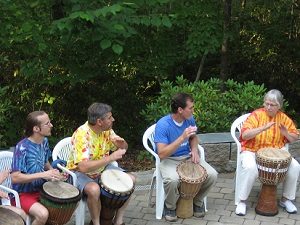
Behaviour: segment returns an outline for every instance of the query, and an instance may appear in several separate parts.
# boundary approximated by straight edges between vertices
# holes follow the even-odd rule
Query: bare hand
[[[119,136],[117,135],[113,135],[115,136],[111,136],[110,139],[114,144],[114,145],[118,146],[122,146],[125,142],[125,140]]]
[[[265,124],[262,129],[263,129],[263,131],[267,130],[268,129],[274,125],[275,125],[275,122],[270,122],[266,124]]]
[[[199,153],[198,151],[191,151],[191,161],[194,163],[198,164],[200,162],[200,158]]]
[[[0,190],[0,199],[3,198],[7,198],[8,200],[8,194],[7,193]]]
[[[288,135],[288,131],[286,127],[282,124],[280,124],[279,127],[281,134],[286,137]]]
[[[0,172],[0,183],[1,183],[6,179],[7,179],[10,173],[11,172],[7,170],[5,171]]]
[[[119,149],[115,151],[110,155],[111,160],[114,161],[121,159],[124,154],[126,153],[126,149]]]
[[[44,172],[44,179],[52,181],[56,181],[63,180],[64,178],[64,176],[58,171],[60,170],[55,169],[51,169],[49,170]]]
[[[197,127],[195,126],[188,126],[190,127],[186,128],[183,134],[183,137],[186,139],[196,134],[197,130]]]

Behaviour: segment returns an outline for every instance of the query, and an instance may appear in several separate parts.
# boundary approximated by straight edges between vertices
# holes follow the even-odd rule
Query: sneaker
[[[236,208],[236,212],[235,210],[236,215],[243,216],[247,215],[246,214],[246,204],[243,202],[239,202]]]
[[[289,200],[287,200],[283,202],[281,200],[279,204],[282,208],[286,208],[285,209],[288,213],[293,214],[297,213],[297,209],[295,205]]]
[[[205,215],[205,208],[203,203],[202,206],[198,206],[194,204],[193,207],[193,215],[198,218],[206,216]]]
[[[166,221],[171,222],[175,222],[177,221],[176,210],[172,210],[168,209],[165,207],[164,208],[164,213]]]

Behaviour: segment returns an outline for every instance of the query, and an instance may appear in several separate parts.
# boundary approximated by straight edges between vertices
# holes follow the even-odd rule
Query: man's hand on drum
[[[126,149],[119,149],[115,151],[111,154],[110,154],[109,158],[110,156],[111,161],[116,161],[122,158],[125,153],[126,153]]]
[[[190,154],[191,154],[191,161],[194,163],[198,164],[200,162],[200,158],[198,150],[192,150]]]
[[[64,176],[58,171],[60,170],[55,169],[51,169],[44,172],[44,179],[51,181],[55,181],[64,180]]]

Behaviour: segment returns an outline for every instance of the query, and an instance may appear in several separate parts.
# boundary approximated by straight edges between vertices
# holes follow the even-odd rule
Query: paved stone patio
[[[165,219],[157,220],[155,217],[155,207],[148,207],[148,196],[149,190],[136,190],[133,194],[132,199],[126,211],[125,220],[126,225],[165,225],[169,224],[198,225],[253,225],[272,225],[276,224],[281,225],[300,225],[300,212],[296,214],[287,214],[280,206],[278,215],[271,217],[260,216],[255,213],[255,209],[261,184],[258,179],[252,190],[247,205],[247,215],[243,217],[235,215],[234,194],[234,173],[224,174],[219,174],[217,182],[211,191],[208,196],[208,211],[204,218],[199,219],[194,217],[187,219],[180,219],[174,223],[167,222]],[[148,189],[151,178],[151,171],[145,172],[137,173],[138,179],[138,189]],[[300,210],[300,193],[298,191],[295,203],[299,210]],[[282,185],[278,185],[278,199],[281,197]],[[90,222],[90,218],[87,210],[85,219],[86,225]],[[74,215],[72,219],[67,225],[75,225]]]

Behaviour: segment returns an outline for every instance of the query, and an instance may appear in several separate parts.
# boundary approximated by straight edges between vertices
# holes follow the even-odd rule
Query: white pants
[[[240,177],[242,178],[239,185],[239,197],[238,195],[239,200],[247,200],[248,197],[254,184],[256,179],[258,176],[258,171],[254,152],[246,151],[244,151],[240,153],[241,165]],[[282,196],[290,200],[294,200],[297,187],[297,182],[299,174],[300,168],[300,166],[298,162],[293,158],[288,169],[285,179],[283,183],[283,191]]]

